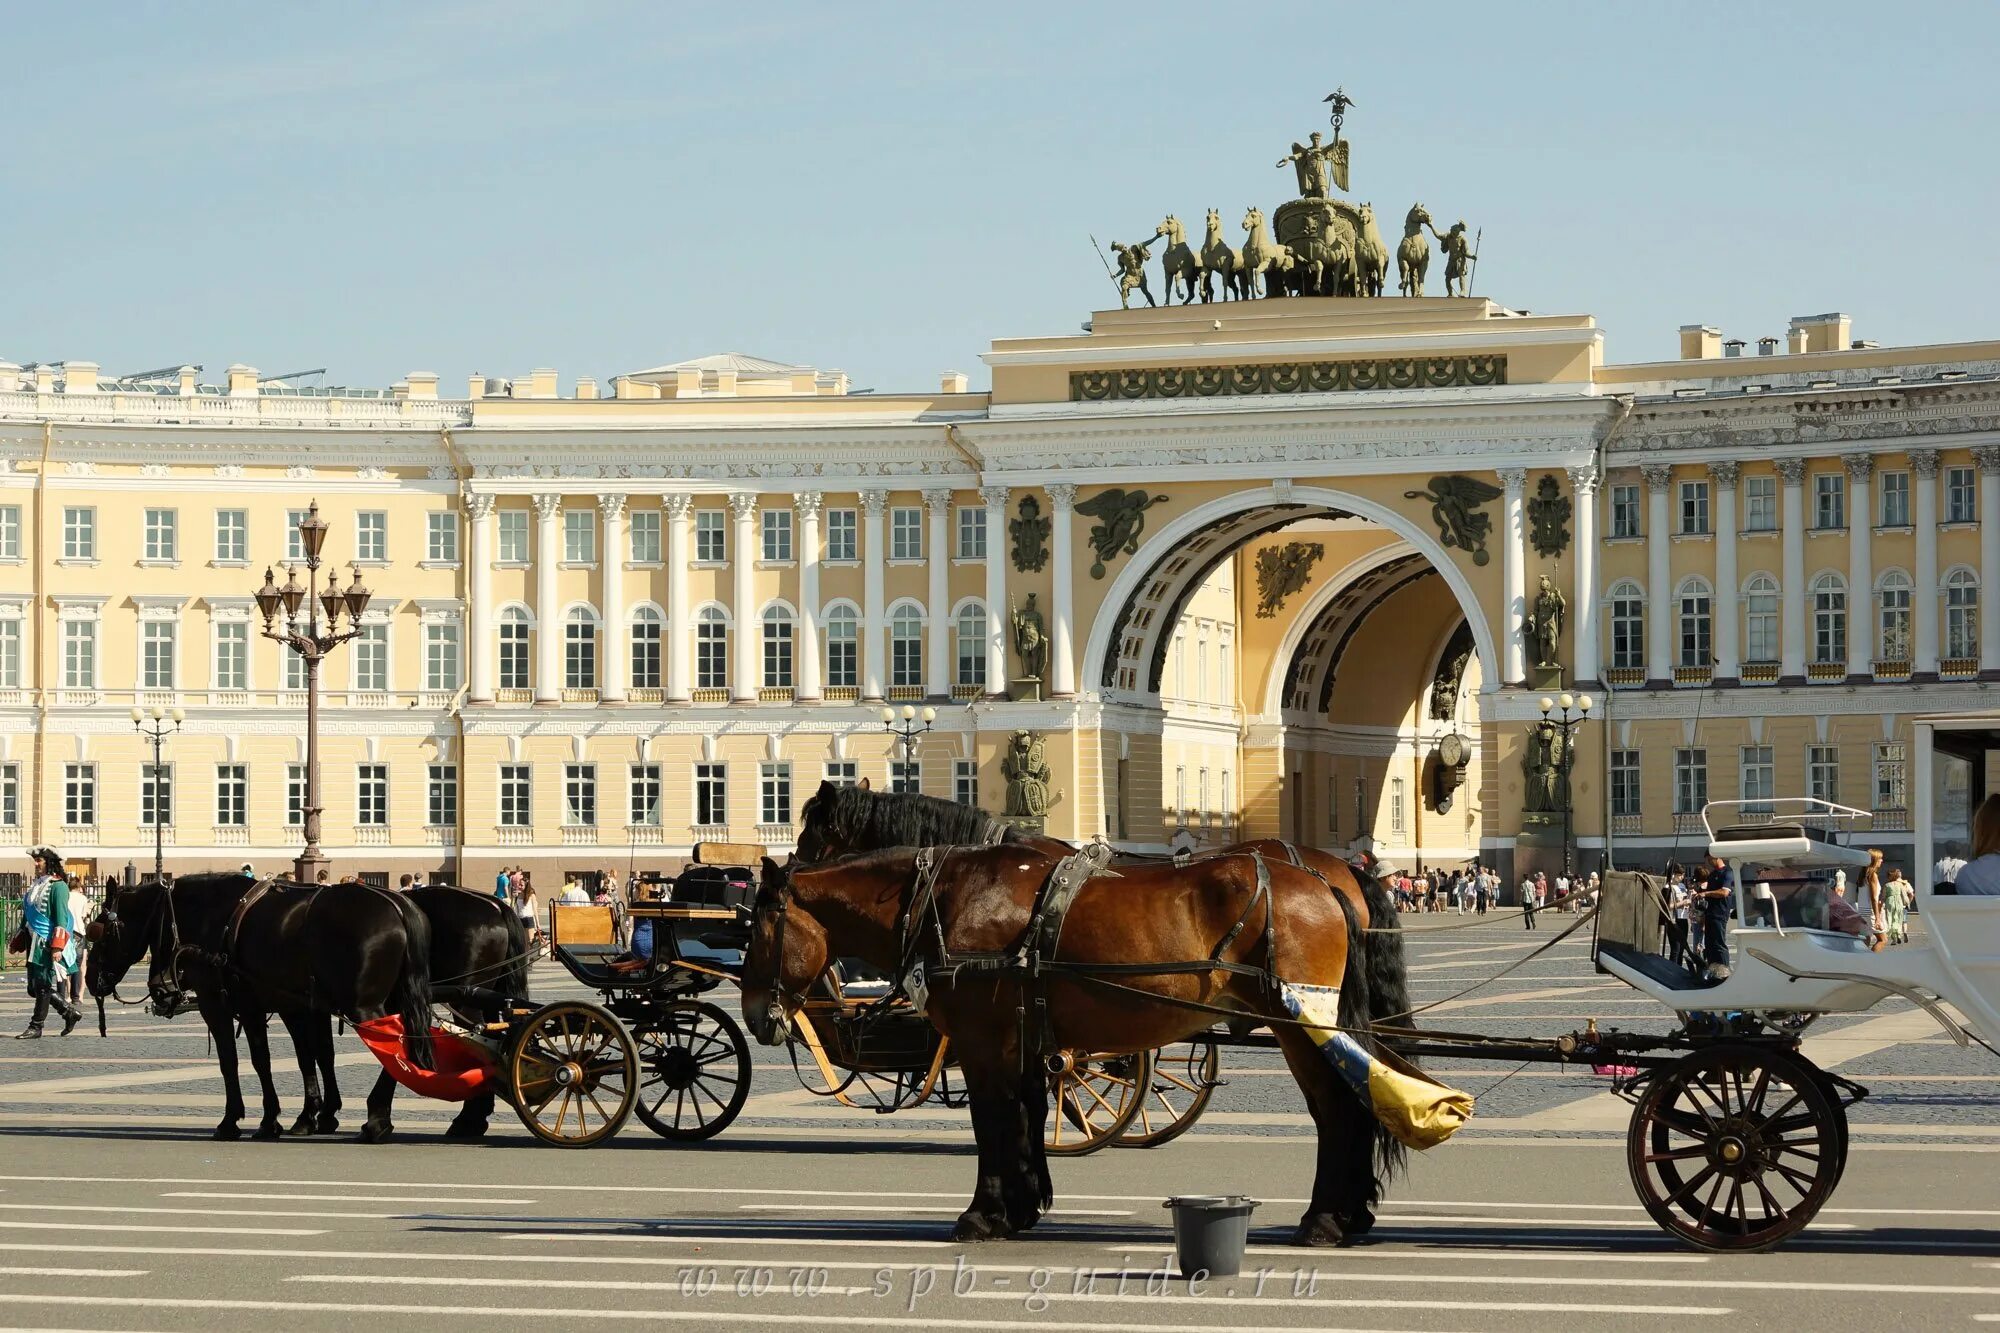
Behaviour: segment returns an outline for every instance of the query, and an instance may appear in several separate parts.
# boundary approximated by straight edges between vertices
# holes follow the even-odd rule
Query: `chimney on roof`
[[[1729,339],[1722,344],[1724,357],[1738,357],[1742,355],[1745,344],[1744,340],[1738,339]]]
[[[599,388],[593,377],[579,377],[575,384],[575,397],[580,400],[593,400],[599,397]]]
[[[715,372],[715,392],[717,396],[728,397],[734,397],[737,393],[737,372],[733,369],[720,369]]]
[[[435,400],[438,396],[439,376],[433,372],[411,372],[405,376],[406,398],[413,399]]]
[[[229,397],[253,397],[258,395],[259,377],[255,368],[237,362],[227,368],[227,386]]]
[[[98,392],[98,377],[99,367],[97,363],[84,361],[69,361],[64,363],[64,392],[70,394]]]
[[[1790,329],[1794,341],[1803,336],[1803,348],[1793,349],[1809,352],[1836,351],[1847,348],[1851,340],[1852,319],[1848,314],[1835,312],[1791,318]]]
[[[558,372],[552,368],[537,368],[530,372],[526,391],[522,392],[517,385],[515,396],[540,399],[558,397]]]
[[[0,392],[15,392],[21,387],[20,367],[15,363],[0,359]]]
[[[1767,335],[1758,339],[1758,356],[1773,356],[1777,351],[1780,340],[1773,336]]]
[[[1720,330],[1713,326],[1695,324],[1680,326],[1680,359],[1712,359],[1722,355],[1722,342]]]
[[[940,387],[943,394],[962,394],[968,392],[969,378],[966,373],[958,371],[947,371],[942,374]]]
[[[191,397],[196,395],[198,390],[197,376],[198,372],[196,367],[189,365],[185,365],[178,368],[177,376],[178,380],[178,394],[183,397]]]

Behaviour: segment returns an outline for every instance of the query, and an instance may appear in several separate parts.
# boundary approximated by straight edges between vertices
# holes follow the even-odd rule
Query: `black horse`
[[[331,1069],[330,1041],[318,1040],[333,1014],[356,1023],[397,1013],[404,1024],[411,1063],[430,1067],[430,927],[423,913],[394,893],[360,886],[275,884],[253,897],[254,882],[238,873],[182,876],[168,889],[153,881],[113,891],[91,927],[86,983],[101,1003],[140,958],[151,954],[147,988],[156,1012],[173,1013],[184,995],[192,994],[214,1042],[226,1092],[225,1112],[214,1137],[235,1140],[244,1112],[233,1027],[240,1020],[263,1096],[263,1114],[254,1138],[273,1139],[280,1135],[278,1098],[272,1082],[266,1020],[275,1011],[294,1037],[307,1101],[293,1132],[330,1132],[331,1116],[320,1093],[318,1072]],[[371,1127],[378,1111],[371,1095]],[[385,1098],[379,1114],[387,1126]]]

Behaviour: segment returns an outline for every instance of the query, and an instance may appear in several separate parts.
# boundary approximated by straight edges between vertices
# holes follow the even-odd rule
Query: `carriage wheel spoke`
[[[1762,1172],[1750,1178],[1761,1196],[1767,1217],[1775,1220],[1784,1216],[1785,1210],[1780,1206],[1778,1201],[1763,1181]]]
[[[1813,1177],[1806,1175],[1787,1166],[1781,1162],[1773,1162],[1773,1169],[1786,1178],[1804,1196],[1809,1196],[1815,1183]]]
[[[1683,1203],[1709,1179],[1718,1175],[1713,1167],[1704,1166],[1701,1170],[1684,1182],[1666,1198],[1665,1202],[1671,1205]]]
[[[1708,1150],[1705,1145],[1698,1144],[1662,1152],[1645,1154],[1642,1160],[1648,1163],[1704,1157]]]
[[[1803,1100],[1803,1093],[1795,1089],[1792,1094],[1778,1109],[1762,1119],[1754,1128],[1757,1133],[1767,1132],[1783,1117]],[[1812,1116],[1808,1111],[1803,1118],[1794,1122],[1800,1124],[1812,1124]]]

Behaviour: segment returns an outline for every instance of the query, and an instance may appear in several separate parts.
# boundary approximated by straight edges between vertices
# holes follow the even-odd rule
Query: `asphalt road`
[[[336,1140],[212,1143],[221,1096],[198,1024],[116,1013],[108,1041],[87,1035],[0,1046],[0,1328],[147,1329],[414,1327],[632,1322],[701,1327],[1187,1329],[1292,1327],[1419,1330],[1831,1325],[2000,1323],[2000,1201],[1990,1185],[2000,1147],[2000,1060],[1953,1048],[1904,1006],[1816,1027],[1813,1058],[1873,1089],[1853,1113],[1853,1158],[1839,1192],[1812,1228],[1775,1254],[1734,1258],[1692,1253],[1658,1232],[1634,1200],[1622,1157],[1626,1108],[1588,1071],[1448,1062],[1442,1076],[1480,1097],[1473,1126],[1415,1163],[1383,1208],[1375,1246],[1305,1253],[1282,1244],[1310,1177],[1309,1127],[1290,1079],[1271,1055],[1232,1051],[1213,1107],[1193,1134],[1163,1148],[1056,1161],[1057,1209],[1027,1240],[967,1248],[944,1239],[971,1186],[965,1113],[919,1109],[884,1118],[840,1108],[800,1093],[781,1053],[758,1049],[755,1093],[741,1121],[707,1146],[672,1147],[633,1122],[614,1143],[569,1153],[535,1144],[505,1111],[483,1144],[443,1142],[446,1109],[399,1098],[397,1141],[372,1148],[350,1141],[373,1065],[350,1035],[343,1046],[348,1128]],[[1478,991],[1460,994],[1520,958],[1527,938],[1514,920],[1480,923],[1447,915],[1412,919],[1411,959],[1427,1025],[1551,1035],[1594,1015],[1602,1025],[1661,1030],[1666,1016],[1590,969],[1581,934]],[[1193,1293],[1172,1274],[1164,1196],[1240,1191],[1262,1198],[1246,1274]],[[8,974],[0,1022],[18,1026],[25,1005]],[[541,996],[576,993],[564,975],[538,972]]]

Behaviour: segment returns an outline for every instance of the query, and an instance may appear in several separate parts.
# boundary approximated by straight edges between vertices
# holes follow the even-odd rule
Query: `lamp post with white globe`
[[[1572,818],[1573,801],[1569,783],[1569,775],[1574,765],[1573,734],[1588,718],[1593,702],[1589,695],[1565,692],[1556,697],[1543,696],[1539,701],[1539,710],[1545,722],[1558,730],[1561,742],[1561,757],[1558,764],[1558,784],[1563,824],[1563,877],[1572,884],[1569,892],[1574,893]]]
[[[913,762],[916,738],[932,728],[936,718],[936,708],[927,706],[920,710],[911,705],[904,705],[900,711],[886,705],[881,711],[881,719],[888,734],[901,742],[900,750],[905,773]],[[899,790],[896,774],[892,771],[891,790]]]
[[[151,773],[153,801],[151,810],[155,844],[154,883],[164,883],[163,842],[170,797],[163,766],[163,747],[165,738],[180,729],[184,719],[184,711],[177,707],[170,710],[157,707],[149,709],[134,707],[131,712],[133,724],[140,735],[151,743],[153,754]]]

